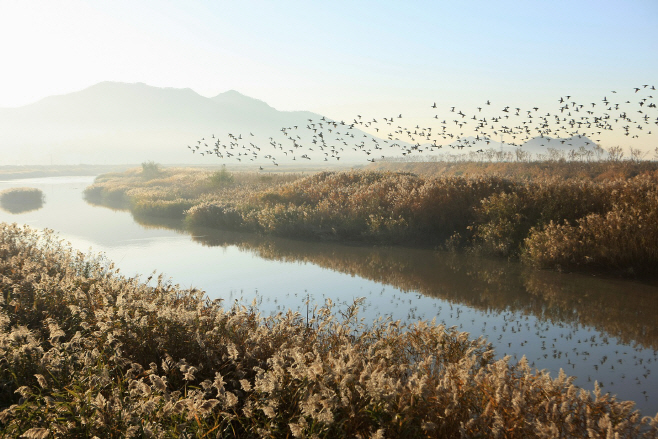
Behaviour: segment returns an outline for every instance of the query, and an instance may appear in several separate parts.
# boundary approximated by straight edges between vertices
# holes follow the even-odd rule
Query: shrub
[[[226,170],[225,165],[220,170],[213,173],[209,178],[212,185],[220,187],[226,185],[232,184],[235,180],[233,174]]]
[[[153,161],[149,161],[141,163],[142,169],[142,177],[146,179],[151,179],[155,178],[159,176],[161,172],[160,165]]]

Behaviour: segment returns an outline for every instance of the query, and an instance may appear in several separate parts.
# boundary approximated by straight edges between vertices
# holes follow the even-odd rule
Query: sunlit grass
[[[539,176],[528,179],[525,173],[527,163],[518,164],[519,178],[487,175],[424,177],[412,173],[360,171],[320,172],[307,176],[288,174],[231,173],[225,170],[214,173],[188,169],[161,169],[158,176],[145,181],[138,170],[100,177],[85,192],[87,199],[100,204],[131,209],[136,214],[182,219],[190,227],[203,226],[299,238],[426,246],[474,251],[522,260],[538,267],[568,270],[607,270],[622,274],[651,276],[658,261],[658,223],[655,219],[658,193],[657,178],[643,162],[634,164],[610,163],[607,171],[598,163],[593,163],[595,179],[585,176],[567,178]],[[556,163],[557,173],[574,170],[566,164]],[[626,178],[600,177],[610,171],[615,176],[623,171]]]
[[[160,277],[148,283],[123,275],[101,256],[85,255],[69,248],[50,232],[40,233],[14,225],[0,224],[0,286],[0,436],[5,437],[205,437],[510,437],[657,437],[658,417],[641,419],[632,402],[621,402],[606,394],[585,392],[572,385],[572,378],[532,370],[524,360],[512,365],[508,358],[495,361],[493,351],[484,339],[473,340],[453,328],[421,322],[407,326],[384,320],[366,326],[358,317],[358,303],[339,311],[329,302],[314,311],[311,321],[291,312],[262,319],[255,309],[237,304],[226,310],[220,301],[208,301],[199,290],[184,290]]]

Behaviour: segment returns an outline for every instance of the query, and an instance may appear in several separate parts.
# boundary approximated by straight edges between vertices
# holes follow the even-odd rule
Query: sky
[[[333,118],[350,120],[358,114],[374,117],[400,113],[422,120],[434,116],[433,103],[444,112],[456,105],[469,111],[489,100],[499,107],[555,109],[559,98],[568,94],[586,102],[602,99],[613,90],[632,94],[635,86],[658,83],[658,0],[448,1],[320,1],[132,0],[58,1],[0,0],[0,44],[3,69],[0,78],[0,108],[26,105],[47,96],[77,91],[102,81],[139,82],[161,87],[190,88],[208,98],[231,89],[264,101],[279,110],[310,110]],[[644,136],[638,145],[654,150],[658,137]],[[608,136],[607,145],[629,139]]]

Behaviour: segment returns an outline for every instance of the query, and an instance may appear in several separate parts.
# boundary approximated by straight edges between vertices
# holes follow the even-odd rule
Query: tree
[[[595,144],[593,148],[593,152],[596,157],[597,162],[598,161],[601,161],[601,159],[603,156],[605,152],[605,150],[600,146]]]
[[[160,169],[159,164],[153,161],[142,162],[142,173],[143,177],[147,179],[151,179],[157,177],[160,173]]]
[[[617,162],[621,161],[624,155],[624,153],[621,147],[619,146],[616,146],[612,147],[607,151],[608,155],[608,160],[612,162]]]
[[[638,163],[644,159],[648,153],[648,151],[643,151],[638,148],[634,148],[632,146],[630,149],[630,159],[634,162]]]

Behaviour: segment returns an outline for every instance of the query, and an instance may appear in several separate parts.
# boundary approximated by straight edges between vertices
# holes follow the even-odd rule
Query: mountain
[[[414,143],[381,139],[360,131],[369,124],[356,118],[353,122],[331,124],[326,117],[307,111],[279,111],[262,101],[231,90],[210,98],[202,96],[190,89],[161,88],[139,83],[102,82],[77,92],[45,98],[27,106],[0,109],[0,165],[89,164],[135,164],[151,160],[164,164],[212,164],[277,163],[311,158],[313,164],[346,163],[361,163],[384,156],[397,156],[413,149]],[[487,142],[473,137],[465,137],[439,149],[426,144],[422,146],[426,155],[439,154],[458,155],[490,150],[516,153],[519,147],[494,141]],[[552,139],[545,136],[528,140],[521,148],[532,155],[549,154],[549,148],[556,154],[568,154],[568,150],[594,147],[594,142],[586,138]],[[219,143],[223,158],[214,156],[215,141]]]
[[[48,97],[27,106],[0,109],[0,164],[108,164],[139,163],[152,159],[160,163],[183,164],[201,163],[208,164],[220,164],[219,160],[211,160],[191,154],[187,146],[213,134],[233,132],[255,133],[253,141],[263,142],[280,131],[281,127],[306,123],[307,119],[320,119],[319,114],[303,111],[286,112],[277,110],[262,101],[245,96],[233,90],[222,93],[212,98],[203,97],[190,89],[160,88],[140,83],[131,84],[114,82],[103,82],[77,92]]]
[[[554,150],[567,152],[571,150],[577,150],[582,147],[588,150],[592,150],[598,147],[596,143],[592,140],[585,136],[571,136],[573,137],[566,138],[536,137],[525,142],[522,146],[523,149],[535,154],[546,154],[549,148]]]
[[[255,109],[259,109],[260,111],[267,112],[274,114],[278,110],[276,110],[263,101],[253,98],[247,97],[234,90],[230,90],[220,94],[210,99],[213,101],[221,105],[228,106],[237,110],[247,110],[252,111]]]

